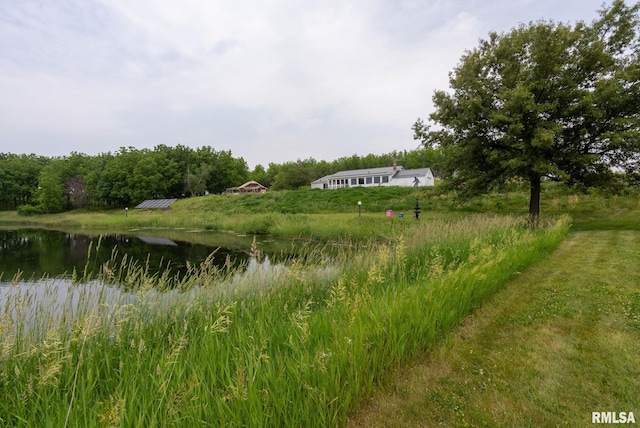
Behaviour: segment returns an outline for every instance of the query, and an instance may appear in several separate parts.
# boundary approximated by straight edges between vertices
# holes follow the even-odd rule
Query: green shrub
[[[21,205],[23,206],[19,206],[17,210],[19,215],[24,216],[29,216],[41,214],[43,213],[42,209],[38,207],[30,205]]]

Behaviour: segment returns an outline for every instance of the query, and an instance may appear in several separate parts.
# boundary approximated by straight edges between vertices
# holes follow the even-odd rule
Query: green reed
[[[380,226],[395,228],[394,238],[384,243],[376,238],[365,244],[344,245],[337,256],[329,258],[313,245],[285,266],[267,264],[257,253],[245,273],[229,268],[217,268],[209,261],[191,267],[183,278],[172,278],[167,274],[150,275],[145,265],[116,259],[101,266],[93,276],[85,274],[60,301],[56,281],[31,286],[50,290],[43,296],[26,295],[17,288],[8,294],[0,320],[0,392],[5,399],[0,402],[0,426],[174,426],[334,426],[343,424],[349,412],[394,370],[432,346],[475,307],[517,273],[549,254],[568,232],[566,218],[538,230],[529,230],[519,218],[478,216],[440,222],[386,223]]]

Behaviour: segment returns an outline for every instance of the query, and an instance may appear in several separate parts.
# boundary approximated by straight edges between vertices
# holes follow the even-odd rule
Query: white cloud
[[[59,142],[59,156],[78,149],[90,153],[116,150],[119,146],[152,147],[157,144],[211,145],[247,159],[250,164],[287,161],[311,156],[329,160],[355,153],[362,155],[415,148],[409,128],[415,119],[429,114],[433,90],[447,88],[448,75],[466,49],[472,49],[490,30],[503,31],[523,22],[545,18],[563,21],[594,17],[601,0],[555,2],[551,0],[494,1],[386,0],[299,2],[288,0],[260,0],[237,2],[146,0],[53,0],[21,2],[0,2],[0,151],[15,151],[28,146],[38,153],[50,154],[44,140]]]

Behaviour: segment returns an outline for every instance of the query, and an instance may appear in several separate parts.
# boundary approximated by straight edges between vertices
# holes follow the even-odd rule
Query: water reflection
[[[0,331],[4,329],[5,335],[29,330],[36,341],[45,337],[48,331],[63,327],[68,328],[88,322],[102,325],[107,331],[127,317],[130,311],[147,316],[188,308],[195,302],[229,302],[246,297],[262,297],[305,276],[309,282],[326,285],[337,280],[338,271],[331,262],[332,248],[301,245],[270,240],[255,242],[252,236],[219,235],[200,232],[191,236],[198,242],[188,242],[179,232],[166,236],[115,234],[94,235],[46,230],[0,230]],[[70,274],[75,270],[81,278],[85,267],[97,273],[103,263],[117,258],[121,259],[126,255],[140,265],[149,265],[148,275],[170,269],[177,278],[189,263],[196,266],[208,259],[219,267],[231,264],[234,269],[224,270],[220,276],[192,275],[186,278],[193,281],[186,287],[156,289],[146,287],[132,290],[123,282],[116,284],[106,283],[99,280],[88,280],[80,283],[72,281]],[[317,265],[301,270],[298,264],[293,270],[286,262],[296,258],[303,263],[308,256],[315,260],[321,253]]]
[[[133,294],[124,292],[117,287],[107,285],[97,281],[91,281],[85,284],[74,284],[69,280],[59,279],[32,281],[27,282],[22,281],[11,284],[0,283],[0,314],[4,317],[9,315],[13,325],[18,325],[25,329],[34,327],[37,322],[55,325],[63,325],[62,320],[76,320],[88,315],[97,315],[106,308],[115,307],[116,302],[127,303],[127,295]]]
[[[68,277],[75,271],[81,274],[85,269],[96,274],[102,264],[110,260],[120,262],[126,253],[128,260],[135,260],[138,265],[148,267],[150,275],[170,269],[172,276],[179,276],[185,272],[187,264],[198,265],[214,252],[213,263],[220,267],[227,265],[234,267],[246,265],[249,260],[252,237],[242,237],[211,234],[199,232],[197,237],[199,242],[189,242],[175,237],[113,233],[107,234],[87,234],[35,229],[21,229],[17,230],[0,230],[0,283],[6,283],[17,277],[23,280],[37,280],[43,278],[60,278]],[[281,260],[287,257],[287,251],[283,250],[284,246],[260,242],[260,251],[275,261]]]
[[[29,336],[36,342],[44,338],[47,332],[63,327],[67,329],[88,323],[102,326],[108,331],[131,315],[149,317],[158,314],[166,315],[173,310],[186,310],[198,302],[217,302],[225,304],[247,297],[262,297],[291,282],[291,274],[299,280],[301,275],[318,284],[328,284],[337,281],[339,272],[333,265],[317,266],[304,272],[279,264],[272,264],[268,257],[260,259],[252,257],[244,270],[229,273],[213,284],[197,284],[185,290],[172,289],[162,290],[147,288],[132,291],[96,280],[76,284],[68,279],[60,278],[35,281],[19,281],[12,283],[0,283],[0,326],[5,329],[5,335],[30,332]]]

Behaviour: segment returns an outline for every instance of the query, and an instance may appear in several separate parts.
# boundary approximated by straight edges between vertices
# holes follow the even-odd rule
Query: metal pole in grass
[[[357,202],[358,208],[358,215],[360,218],[361,214],[361,208],[362,202],[360,201]]]
[[[419,215],[421,211],[418,201],[418,199],[416,199],[416,204],[414,210],[415,216],[415,220],[419,220]]]

